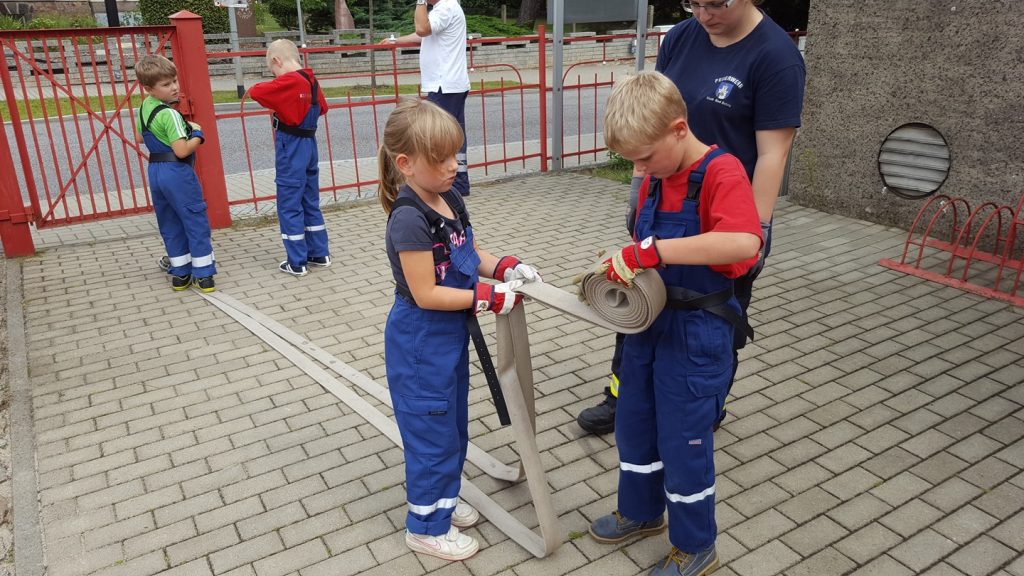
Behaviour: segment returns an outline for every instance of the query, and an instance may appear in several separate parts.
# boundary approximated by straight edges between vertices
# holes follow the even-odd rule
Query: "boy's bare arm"
[[[669,239],[658,239],[655,244],[663,264],[670,265],[725,265],[744,261],[756,256],[761,246],[761,239],[755,234],[744,232],[721,232],[712,231],[689,237]]]

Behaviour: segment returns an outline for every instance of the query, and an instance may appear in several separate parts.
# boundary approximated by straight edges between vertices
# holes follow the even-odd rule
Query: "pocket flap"
[[[422,398],[399,395],[394,406],[395,410],[416,415],[424,415],[435,416],[448,414],[448,400],[444,398]]]

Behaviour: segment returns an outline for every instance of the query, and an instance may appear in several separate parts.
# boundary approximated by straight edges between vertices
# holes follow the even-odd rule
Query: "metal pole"
[[[117,0],[105,0],[105,9],[109,27],[120,27],[118,8],[117,10]]]
[[[636,44],[636,70],[640,71],[644,70],[647,33],[648,23],[647,19],[648,15],[648,0],[639,0],[637,4],[637,21]]]
[[[552,167],[554,171],[562,169],[563,139],[563,51],[564,29],[564,0],[553,0],[553,25],[554,29],[553,46],[552,99],[552,126],[551,133]]]
[[[372,45],[376,43],[374,36],[374,5],[373,0],[369,0],[369,21],[368,44]],[[376,51],[372,49],[369,51],[371,79],[370,77],[371,90],[375,90],[377,86],[376,81],[376,70],[375,57]]]
[[[239,45],[235,7],[232,6],[228,8],[229,13],[230,39],[231,49],[234,53],[239,51]],[[237,95],[240,100],[243,97],[245,90],[240,57],[233,57],[235,71],[236,87]]]
[[[304,48],[306,45],[306,36],[305,32],[303,15],[301,7],[301,0],[296,0],[296,6],[297,10],[299,31],[300,39],[300,46]]]

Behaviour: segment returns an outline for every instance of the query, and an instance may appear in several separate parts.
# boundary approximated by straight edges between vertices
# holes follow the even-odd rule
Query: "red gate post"
[[[178,80],[185,97],[179,107],[180,112],[190,117],[202,127],[205,141],[197,155],[196,172],[202,186],[211,228],[226,228],[231,226],[231,218],[212,94],[208,63],[206,56],[201,17],[189,11],[180,11],[168,17],[176,29],[172,49],[174,61],[178,71]]]
[[[31,214],[26,212],[24,202],[21,196],[11,149],[7,138],[6,127],[0,121],[0,241],[3,245],[4,253],[7,258],[33,255],[35,251],[30,229]],[[15,106],[16,102],[10,102],[11,107]]]
[[[547,73],[546,56],[546,46],[545,27],[543,24],[538,27],[538,62],[539,106],[540,153],[541,171],[548,172],[547,119],[547,88],[546,77]]]

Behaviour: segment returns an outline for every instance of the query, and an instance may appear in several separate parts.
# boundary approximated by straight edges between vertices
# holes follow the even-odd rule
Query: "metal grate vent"
[[[941,187],[948,175],[950,164],[950,153],[948,145],[941,133],[931,126],[920,123],[909,123],[897,128],[890,133],[881,146],[878,157],[879,171],[884,184],[888,190],[902,197],[916,199],[932,195]]]

